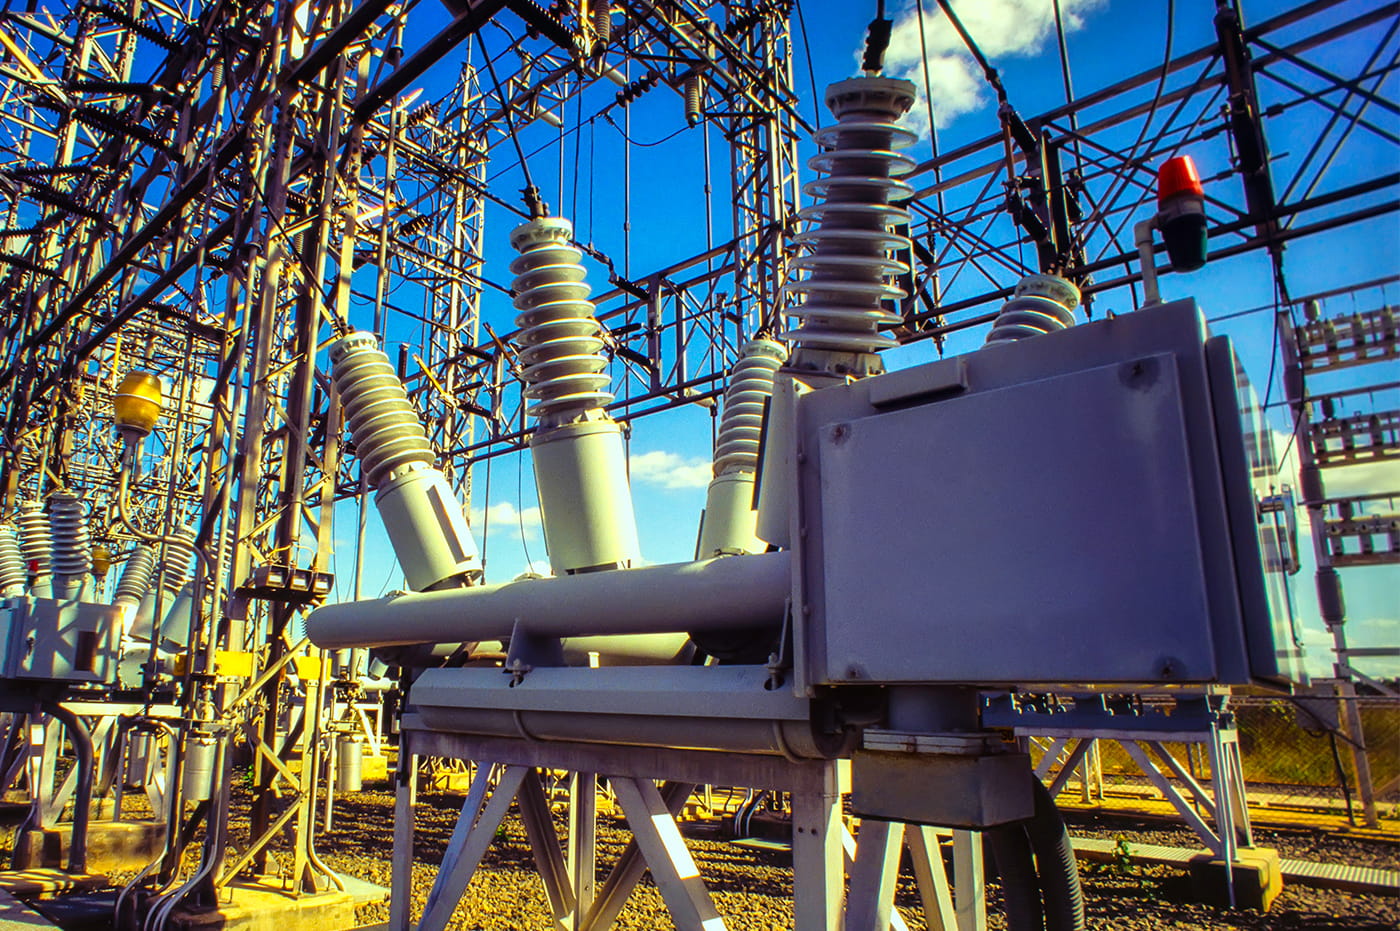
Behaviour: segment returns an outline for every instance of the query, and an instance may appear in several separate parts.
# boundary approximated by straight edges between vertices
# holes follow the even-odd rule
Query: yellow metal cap
[[[98,544],[92,548],[91,554],[92,566],[91,573],[98,578],[104,578],[111,567],[112,560],[110,551],[104,546]]]
[[[131,371],[121,382],[113,399],[114,419],[119,430],[140,437],[148,435],[154,427],[162,411],[162,390],[159,378],[150,372]]]

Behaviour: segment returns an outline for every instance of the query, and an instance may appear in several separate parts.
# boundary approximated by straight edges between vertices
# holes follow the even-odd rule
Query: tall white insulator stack
[[[166,540],[165,549],[164,571],[162,577],[162,584],[164,588],[177,592],[181,590],[191,578],[196,534],[193,528],[182,527]]]
[[[157,562],[154,550],[149,546],[143,544],[135,547],[127,558],[115,590],[113,601],[117,603],[139,604],[149,590]]]
[[[600,325],[595,318],[579,250],[571,244],[573,228],[568,219],[545,217],[531,220],[511,232],[510,243],[521,254],[511,264],[519,333],[516,338],[530,413],[537,421],[530,443],[547,547],[556,574],[629,566],[640,554],[620,429],[603,408],[611,399]]]
[[[8,524],[0,525],[0,597],[12,597],[22,595],[26,589],[27,573],[24,559],[21,554],[19,540],[14,527]]]
[[[1068,280],[1053,275],[1035,274],[1024,277],[1016,286],[1013,297],[1006,302],[994,322],[984,344],[985,348],[1072,327],[1075,323],[1074,311],[1080,302],[1081,296],[1079,289]]]
[[[788,356],[784,344],[768,339],[754,339],[745,344],[733,369],[724,397],[723,410],[714,453],[713,478],[709,485],[697,552],[697,559],[727,554],[762,552],[767,544],[755,536],[754,486],[759,457],[765,404],[772,395],[775,375]]]
[[[883,303],[906,296],[889,278],[908,272],[908,265],[890,256],[892,250],[909,250],[911,241],[893,228],[910,222],[907,210],[891,203],[912,196],[912,188],[898,178],[912,168],[913,160],[895,151],[916,141],[915,134],[895,124],[914,101],[914,84],[901,79],[863,76],[830,85],[825,102],[838,121],[817,131],[813,137],[824,150],[809,160],[810,167],[826,176],[805,184],[804,193],[822,201],[802,209],[799,215],[811,225],[796,241],[812,250],[793,264],[808,275],[784,289],[801,302],[790,312],[800,319],[800,327],[783,335],[794,343],[793,366],[798,369],[820,369],[834,374],[871,375],[883,370],[876,353],[896,343],[880,329],[901,321]]]
[[[36,501],[24,501],[19,504],[16,519],[19,529],[20,549],[34,582],[35,595],[44,596],[51,594],[52,568],[52,539],[49,521],[41,503]]]
[[[456,587],[475,581],[480,575],[477,550],[461,505],[441,471],[436,466],[430,441],[401,381],[373,334],[355,331],[330,345],[333,380],[339,394],[364,476],[376,491],[375,502],[410,589],[418,591]]]
[[[73,597],[80,592],[92,569],[90,529],[81,498],[71,490],[61,490],[53,493],[48,500],[52,547],[52,560],[55,589],[60,596]]]
[[[113,603],[123,610],[123,633],[130,635],[140,620],[141,607],[150,593],[157,566],[157,557],[153,547],[143,544],[135,547],[127,557],[113,596]],[[140,634],[148,637],[150,633],[150,619],[148,614]],[[153,609],[153,605],[149,605],[147,609]]]

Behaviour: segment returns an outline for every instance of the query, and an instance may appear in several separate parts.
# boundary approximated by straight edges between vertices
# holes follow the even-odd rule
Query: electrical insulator
[[[511,245],[522,254],[511,263],[519,332],[516,338],[530,414],[538,420],[530,443],[547,549],[556,574],[630,565],[640,554],[620,428],[602,409],[611,399],[601,325],[596,321],[579,249],[571,244],[573,229],[568,219],[544,216],[521,225],[511,232]]]
[[[143,544],[135,547],[127,558],[113,598],[114,603],[139,604],[149,591],[151,580],[156,568],[156,554],[151,547]]]
[[[1080,302],[1080,290],[1070,282],[1054,275],[1035,274],[1025,277],[1017,284],[1013,297],[1004,304],[985,341],[984,348],[1068,328],[1075,324],[1074,309]]]
[[[729,383],[724,395],[723,410],[717,435],[713,469],[716,476],[735,471],[755,471],[758,459],[764,407],[773,390],[775,374],[787,358],[787,349],[782,343],[766,339],[754,339],[745,344],[732,370]]]
[[[9,597],[22,594],[26,586],[27,574],[24,560],[21,554],[19,542],[15,529],[9,525],[0,525],[0,597]]]
[[[798,215],[812,225],[794,241],[811,249],[811,254],[796,260],[793,268],[807,272],[807,278],[787,285],[784,291],[802,302],[792,312],[802,324],[783,336],[794,341],[796,351],[813,350],[867,356],[895,344],[894,339],[880,332],[881,327],[900,322],[900,317],[886,309],[883,302],[904,297],[905,293],[886,279],[908,272],[908,266],[888,255],[891,250],[910,250],[910,240],[891,228],[910,222],[907,210],[890,202],[912,197],[912,188],[898,178],[913,168],[913,160],[895,150],[913,143],[917,135],[895,124],[914,101],[914,84],[901,79],[866,76],[839,82],[828,87],[825,101],[838,122],[816,131],[814,138],[825,150],[809,160],[809,166],[826,176],[804,185],[805,194],[825,200],[805,208]],[[877,359],[849,360],[840,370],[870,375],[881,370]]]
[[[566,418],[607,404],[614,396],[606,390],[610,380],[604,372],[608,361],[602,354],[601,328],[594,316],[594,305],[587,299],[591,290],[580,262],[582,252],[571,244],[573,225],[563,218],[546,217],[527,222],[511,232],[510,244],[522,254],[512,262],[514,305],[519,312],[516,322],[522,331],[516,336],[526,387],[525,396],[533,401],[528,413],[542,419]]]
[[[597,40],[595,48],[595,54],[600,54],[605,50],[611,39],[611,5],[609,0],[597,0],[593,10],[593,25]]]
[[[772,395],[775,375],[787,358],[786,346],[772,340],[754,339],[745,344],[731,372],[715,447],[713,469],[714,477],[709,484],[696,555],[701,559],[726,554],[764,552],[767,543],[757,538],[754,490],[766,402]]]
[[[410,588],[419,591],[435,588],[455,587],[479,577],[477,551],[460,504],[442,472],[436,468],[432,445],[399,377],[372,333],[350,333],[331,345],[332,378],[345,410],[346,419],[365,478],[376,489],[375,502]]]
[[[702,109],[704,92],[703,78],[697,74],[692,74],[686,78],[684,85],[685,117],[688,125],[694,126],[701,120],[703,113]]]
[[[71,593],[80,587],[92,569],[91,546],[89,526],[81,498],[73,491],[61,490],[52,494],[49,499],[53,570],[60,590]]]
[[[21,552],[30,570],[30,574],[37,579],[51,575],[52,543],[50,525],[41,503],[36,501],[26,501],[19,504],[16,520],[19,526]]]
[[[194,556],[195,531],[191,528],[185,527],[178,530],[166,542],[163,586],[167,589],[178,592],[191,578],[191,562]]]

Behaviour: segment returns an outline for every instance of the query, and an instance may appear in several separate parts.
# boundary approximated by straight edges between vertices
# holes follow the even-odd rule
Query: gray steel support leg
[[[901,823],[869,819],[863,819],[850,868],[850,887],[846,910],[845,931],[893,928],[897,931],[907,931],[907,925],[894,907],[894,897],[905,826]]]
[[[635,837],[629,842],[598,893],[582,924],[583,931],[604,931],[612,925],[621,911],[632,890],[646,870],[646,864]],[[668,783],[661,788],[660,793],[666,808],[672,817],[681,810],[695,788],[693,783]]]
[[[572,931],[582,931],[585,919],[592,907],[596,890],[596,860],[597,776],[593,773],[575,773],[571,775],[567,852],[567,871],[572,883],[577,903],[572,922]]]
[[[929,931],[958,931],[956,914],[953,903],[952,893],[941,851],[937,829],[922,825],[906,825],[904,835],[905,843],[909,849],[917,886]]]
[[[841,806],[836,763],[821,764],[820,784],[793,790],[793,857],[795,926],[798,931],[835,931],[839,928],[844,885]]]
[[[611,783],[634,836],[678,930],[683,931],[719,931],[727,926],[716,910],[672,815],[651,780],[613,777]]]
[[[507,766],[484,808],[480,808],[491,768],[482,763],[454,830],[419,924],[418,931],[443,931],[465,889],[510,807],[529,767],[517,765]],[[481,811],[479,819],[472,825],[476,811]]]
[[[953,833],[954,863],[954,900],[958,931],[986,931],[985,882],[982,836],[980,832],[956,829]]]
[[[399,762],[399,770],[396,775],[395,801],[390,889],[390,917],[387,931],[410,931],[411,875],[413,858],[414,818],[410,787],[417,764],[417,758],[404,747]]]
[[[1224,841],[1225,821],[1216,818],[1222,832],[1219,836],[1191,806],[1135,740],[1121,740],[1120,744],[1141,770],[1152,782],[1208,847],[1218,856],[1225,856]],[[1217,772],[1215,748],[1211,748],[1212,772]],[[1220,789],[1218,784],[1215,791],[1219,796]],[[1217,812],[1221,806],[1216,805]]]
[[[1066,785],[1076,769],[1086,757],[1088,753],[1094,744],[1094,738],[1080,738],[1047,788],[1052,798],[1056,798]],[[1086,803],[1087,797],[1088,778],[1085,774],[1084,781]],[[1043,778],[1044,774],[1037,769],[1038,777]]]
[[[1357,796],[1361,801],[1361,814],[1367,827],[1380,827],[1380,821],[1376,812],[1376,798],[1375,783],[1371,775],[1371,757],[1366,756],[1366,735],[1361,726],[1361,708],[1357,700],[1357,687],[1348,680],[1344,680],[1339,685],[1341,701],[1341,732],[1346,735],[1351,747],[1351,764],[1357,774]]]
[[[573,926],[577,903],[550,810],[537,769],[531,769],[525,775],[518,794],[522,820],[535,858],[537,871],[543,883],[556,927],[562,931],[568,931]]]

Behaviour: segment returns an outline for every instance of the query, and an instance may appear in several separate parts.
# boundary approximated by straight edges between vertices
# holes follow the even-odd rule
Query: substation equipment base
[[[905,928],[891,908],[893,877],[905,847],[910,852],[921,901],[931,927],[985,927],[981,836],[976,832],[867,820],[860,826],[860,849],[843,821],[842,808],[849,781],[849,761],[787,758],[773,755],[482,737],[428,730],[410,713],[401,726],[394,822],[389,931],[429,931],[445,926],[513,801],[517,802],[556,928],[598,931],[611,927],[638,881],[649,868],[677,929],[719,929],[725,926],[679,833],[675,818],[697,785],[713,784],[787,792],[791,796],[794,927],[802,931],[839,928],[845,914],[848,927]],[[442,860],[423,914],[414,922],[410,914],[414,829],[412,773],[420,756],[475,761],[476,775]],[[605,880],[595,888],[595,779],[606,778],[624,813],[634,837]],[[563,770],[572,774],[568,833],[560,842],[538,774],[541,770]],[[950,884],[940,850],[940,838],[953,834],[954,882]]]

